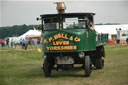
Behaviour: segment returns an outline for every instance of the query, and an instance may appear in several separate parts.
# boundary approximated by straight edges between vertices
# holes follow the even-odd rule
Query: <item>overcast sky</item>
[[[2,0],[0,4],[0,26],[8,26],[17,25],[28,24],[26,25],[33,24],[40,24],[40,21],[36,21],[36,18],[40,16],[40,14],[46,14],[57,13],[56,9],[56,5],[54,4],[53,3],[57,1],[63,1],[61,0],[50,0],[52,1],[44,0],[43,1],[37,0],[25,0],[27,1],[22,0],[18,1],[19,0]],[[67,0],[65,1],[66,7],[67,7],[66,12],[92,12],[96,13],[95,18],[94,16],[95,21],[95,25],[97,23],[117,23],[128,24],[128,0],[101,0],[103,1],[99,0],[79,0]]]

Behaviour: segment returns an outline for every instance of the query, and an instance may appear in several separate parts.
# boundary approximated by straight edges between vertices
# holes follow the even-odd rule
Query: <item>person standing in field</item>
[[[26,44],[25,40],[23,38],[22,43],[22,49],[24,49]]]
[[[13,48],[14,43],[12,38],[11,40],[11,48]]]
[[[6,40],[6,44],[9,48],[9,38],[7,38]]]
[[[22,39],[20,39],[20,45],[22,45]]]
[[[14,48],[16,49],[17,44],[15,40],[14,43]]]

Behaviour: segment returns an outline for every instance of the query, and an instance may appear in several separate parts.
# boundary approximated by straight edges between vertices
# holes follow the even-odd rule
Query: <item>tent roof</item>
[[[30,30],[23,34],[24,35],[19,36],[19,38],[25,38],[27,36],[33,36],[31,37],[36,36],[41,36],[41,31],[36,30],[34,29],[35,30]]]
[[[117,34],[117,29],[120,29],[121,27],[121,30],[128,30],[128,24],[123,24],[125,25],[95,25],[95,30],[99,33],[104,33],[113,34]]]

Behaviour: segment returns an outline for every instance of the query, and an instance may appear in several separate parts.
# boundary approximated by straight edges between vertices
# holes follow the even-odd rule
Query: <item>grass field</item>
[[[4,48],[0,48],[0,85],[128,85],[128,47],[122,46],[105,46],[106,53],[105,64],[105,65],[104,69],[100,70],[93,69],[92,73],[90,77],[83,77],[84,73],[85,72],[81,69],[77,69],[68,71],[63,71],[61,70],[57,72],[58,71],[53,71],[52,73],[52,77],[48,78],[45,78],[42,71],[41,67],[43,62],[42,53],[39,53],[35,50],[24,50],[19,48],[17,49],[13,49],[5,47]]]

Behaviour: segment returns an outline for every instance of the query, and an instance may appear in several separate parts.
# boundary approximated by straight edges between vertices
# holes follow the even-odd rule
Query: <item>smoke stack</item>
[[[65,12],[66,6],[64,2],[56,2],[57,6],[56,8],[58,12],[58,14],[64,14]]]

